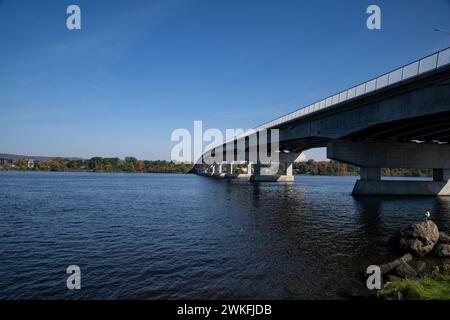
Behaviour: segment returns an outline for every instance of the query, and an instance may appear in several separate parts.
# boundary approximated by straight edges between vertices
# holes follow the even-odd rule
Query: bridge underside
[[[442,112],[433,115],[409,118],[375,125],[354,133],[344,136],[342,139],[354,141],[378,141],[401,142],[421,141],[430,143],[437,142],[441,142],[450,143],[450,112]]]

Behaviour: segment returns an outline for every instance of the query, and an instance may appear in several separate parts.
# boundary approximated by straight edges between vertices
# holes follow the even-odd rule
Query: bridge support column
[[[373,168],[361,167],[360,170],[360,174],[361,180],[377,180],[375,181],[381,180],[381,168]]]
[[[223,172],[223,163],[216,163],[215,166],[216,167],[215,170],[213,177],[218,178],[224,178],[226,174],[226,173]]]
[[[234,178],[235,176],[233,174],[233,162],[227,162],[226,165],[226,172],[224,176],[226,178]]]
[[[252,170],[253,164],[252,162],[248,162],[247,165],[247,174],[251,176],[252,174]]]
[[[219,163],[217,164],[217,168],[216,172],[215,177],[220,178],[224,178],[226,175],[227,174],[223,172],[223,165],[225,164],[221,163]]]
[[[202,172],[202,175],[207,175],[208,167],[206,164],[202,164],[202,170],[201,168]]]
[[[445,181],[443,182],[448,181],[450,180],[450,169],[433,169],[433,181],[439,181],[437,182]]]
[[[259,162],[255,164],[253,164],[253,175],[258,176],[262,175],[261,174],[261,165]]]
[[[279,163],[276,164],[281,165],[281,169],[286,172],[283,174],[269,174],[261,175],[261,164],[259,163],[254,165],[253,173],[250,178],[251,181],[260,182],[294,182],[293,167],[294,162],[300,158],[301,153],[281,153],[280,156]]]
[[[207,174],[208,176],[212,176],[213,175],[214,165],[208,165],[207,168]]]
[[[271,181],[273,180],[268,180],[268,177],[272,178],[270,177],[272,176],[265,176],[261,175],[261,163],[257,162],[257,163],[250,162],[248,165],[248,168],[250,175],[249,181],[260,182],[267,181]]]
[[[405,195],[450,196],[450,145],[402,143],[362,142],[338,141],[332,141],[327,146],[327,154],[328,158],[358,166],[361,168],[360,179],[356,183],[352,193],[355,195]],[[422,169],[433,168],[433,181],[421,180],[381,180],[381,168],[413,168]]]
[[[219,174],[220,176],[219,172],[220,168],[220,164],[216,163],[211,164],[212,170],[211,174],[213,177],[217,177]]]
[[[293,181],[293,163],[295,162],[291,161],[293,162],[285,162],[286,173],[286,177],[291,178]]]

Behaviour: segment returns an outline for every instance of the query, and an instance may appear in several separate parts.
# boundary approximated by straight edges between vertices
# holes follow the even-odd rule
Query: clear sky
[[[173,144],[170,140],[171,132],[178,127],[192,129],[194,120],[202,120],[205,128],[249,128],[378,75],[450,45],[450,35],[433,31],[435,27],[450,29],[450,0],[418,1],[344,1],[186,0],[136,1],[64,0],[44,1],[0,0],[0,153],[55,156],[133,156],[143,159],[169,159]],[[69,31],[66,27],[66,7],[74,3],[81,7],[82,30]],[[382,30],[368,30],[366,26],[366,9],[371,3],[381,6]],[[313,150],[307,155],[320,160],[324,157],[324,150]]]

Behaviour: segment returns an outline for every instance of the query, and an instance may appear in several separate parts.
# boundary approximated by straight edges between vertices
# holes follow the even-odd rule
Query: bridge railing
[[[292,120],[299,118],[312,113],[364,95],[389,86],[398,82],[409,79],[442,67],[446,65],[450,64],[450,47],[449,47],[399,68],[391,71],[373,79],[333,95],[290,113],[271,121],[265,123],[255,128],[255,130],[259,130],[271,128]]]

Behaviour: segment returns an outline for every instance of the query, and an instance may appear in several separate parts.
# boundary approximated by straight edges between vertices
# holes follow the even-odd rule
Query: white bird
[[[431,217],[429,216],[431,215],[429,211],[428,210],[425,214],[426,220]]]

